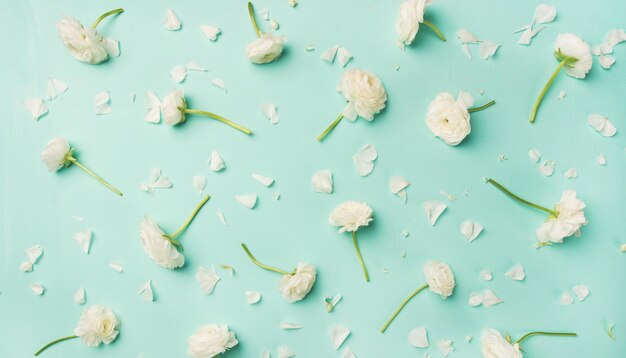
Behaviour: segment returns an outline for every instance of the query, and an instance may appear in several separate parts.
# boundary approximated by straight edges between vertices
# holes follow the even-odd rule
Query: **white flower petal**
[[[149,179],[148,183],[144,183],[140,185],[141,190],[153,193],[155,189],[170,189],[172,186],[172,184],[168,177],[164,176],[159,168],[152,168],[149,172]]]
[[[478,43],[480,40],[474,35],[467,30],[465,29],[459,29],[456,33],[457,38],[459,39],[461,43],[465,44],[466,43]]]
[[[217,41],[218,37],[221,33],[221,29],[219,27],[212,25],[201,25],[201,30],[208,39],[213,42]]]
[[[411,185],[411,182],[410,182],[403,177],[399,176],[394,176],[390,178],[389,183],[389,189],[391,193],[395,194]]]
[[[427,336],[427,332],[425,327],[416,327],[410,331],[407,341],[410,346],[418,348],[424,348],[429,347],[429,342]]]
[[[334,46],[325,51],[320,57],[323,60],[327,62],[332,64],[338,51],[339,46]]]
[[[248,194],[250,195],[237,195],[236,194],[235,199],[247,208],[252,210],[255,206],[257,201],[257,195],[253,194]]]
[[[564,173],[564,177],[567,179],[573,179],[577,178],[578,175],[577,170],[576,168],[570,168]]]
[[[463,53],[471,60],[472,58],[471,51],[470,53],[469,47],[467,43],[463,43],[462,46]]]
[[[563,292],[563,293],[561,296],[561,304],[565,305],[569,305],[575,302],[573,298],[570,294],[569,292]]]
[[[221,210],[217,210],[217,212],[216,213],[219,219],[222,224],[227,226],[228,225],[224,214]]]
[[[599,165],[603,166],[607,164],[606,158],[604,154],[600,154],[596,159],[596,163]]]
[[[460,229],[461,233],[467,238],[469,242],[471,242],[476,239],[483,230],[483,226],[479,223],[468,220],[466,220],[461,224]]]
[[[626,32],[622,29],[612,29],[614,30],[610,30],[607,36],[607,43],[612,47],[624,41],[626,41]]]
[[[83,287],[80,287],[75,293],[73,297],[74,302],[79,305],[82,305],[86,303],[85,290]]]
[[[81,247],[85,254],[89,253],[92,236],[92,231],[90,230],[86,230],[75,233],[73,237],[74,241]]]
[[[329,170],[322,170],[315,172],[311,179],[311,183],[315,191],[319,193],[327,193],[329,194],[333,192],[333,187],[332,172]]]
[[[468,302],[468,303],[471,307],[475,307],[480,306],[483,302],[483,296],[479,293],[472,292],[470,295]]]
[[[438,340],[436,344],[439,351],[443,357],[447,357],[451,352],[455,350],[453,346],[453,342],[451,340],[445,339],[441,339],[443,340]]]
[[[218,172],[224,169],[225,169],[225,164],[222,158],[218,152],[214,150],[211,151],[211,152],[209,168],[211,171]]]
[[[27,273],[33,271],[33,263],[32,263],[28,260],[23,262],[19,265],[20,271]]]
[[[263,8],[259,10],[259,14],[262,20],[267,21],[269,20],[269,9],[265,8]]]
[[[445,204],[435,200],[431,200],[424,203],[423,205],[426,215],[431,226],[434,226],[436,222],[441,215],[446,209],[447,207]]]
[[[332,345],[334,350],[338,350],[350,334],[350,329],[340,325],[336,325],[331,327],[328,331],[330,336]]]
[[[284,330],[295,330],[303,328],[303,327],[301,324],[289,322],[281,322],[280,324],[280,328]]]
[[[93,97],[93,106],[95,114],[100,115],[107,114],[112,112],[112,108],[110,104],[110,95],[108,91],[104,91],[97,94]]]
[[[343,351],[342,350],[341,358],[356,358],[355,354],[353,352],[350,347],[345,347]]]
[[[223,81],[223,80],[217,78],[212,80],[211,79],[211,84],[220,89],[224,92],[227,93],[227,90]]]
[[[296,356],[296,354],[292,351],[285,345],[282,345],[278,347],[278,358],[290,358]]]
[[[527,27],[522,33],[517,43],[521,45],[529,45],[531,42],[534,35],[534,33],[531,27]]]
[[[377,159],[377,151],[375,146],[371,144],[366,144],[361,148],[357,151],[353,157],[353,161],[357,170],[358,174],[361,176],[367,176],[373,171],[374,165],[373,161]]]
[[[271,26],[273,30],[278,30],[280,25],[279,24],[278,22],[272,19],[270,21],[270,26]]]
[[[266,187],[270,187],[273,184],[275,180],[272,178],[264,176],[259,174],[253,173],[252,175],[253,179],[254,179]]]
[[[530,151],[529,149],[528,155],[531,161],[535,162],[539,162],[541,155],[540,151],[536,149],[531,149]]]
[[[146,94],[145,106],[147,111],[144,118],[146,122],[155,123],[159,123],[161,119],[161,102],[155,92],[151,91],[147,91]]]
[[[192,180],[194,189],[198,192],[199,195],[201,195],[205,187],[206,187],[207,181],[206,177],[198,175],[195,175]]]
[[[37,295],[41,295],[44,293],[45,289],[45,288],[42,284],[38,283],[34,283],[30,285],[31,290]]]
[[[373,161],[377,159],[377,151],[376,147],[372,144],[367,144],[362,147],[361,147],[357,153],[358,156],[364,160],[369,161]]]
[[[212,265],[211,269],[201,266],[198,269],[196,273],[196,281],[198,282],[203,293],[207,295],[211,295],[216,285],[220,279],[215,270],[214,265]]]
[[[576,296],[579,301],[584,301],[589,294],[590,292],[588,288],[584,285],[576,285],[572,289]]]
[[[598,60],[602,68],[607,69],[609,69],[613,66],[616,61],[615,57],[611,55],[600,55],[599,59]]]
[[[487,270],[484,270],[480,272],[480,276],[483,281],[490,281],[493,279],[493,275],[492,275],[491,271]]]
[[[498,304],[502,302],[504,302],[497,296],[496,296],[494,292],[488,289],[484,292],[483,297],[483,305],[486,307],[490,307]]]
[[[270,103],[263,103],[260,108],[261,108],[261,111],[266,118],[269,119],[272,124],[275,124],[279,122],[279,116],[275,105]]]
[[[271,353],[267,350],[263,350],[261,354],[261,358],[271,358]]]
[[[551,160],[547,160],[542,163],[538,167],[540,172],[545,176],[549,177],[550,176],[554,173],[555,162]]]
[[[514,265],[510,270],[505,273],[505,276],[513,280],[517,281],[521,281],[525,279],[525,273],[524,269],[522,265]]]
[[[171,78],[176,82],[179,83],[183,82],[186,79],[187,75],[187,71],[185,66],[179,65],[175,65],[172,69],[170,73]]]
[[[246,298],[246,302],[250,305],[255,304],[259,302],[261,298],[261,296],[260,292],[254,291],[246,291],[245,294]]]
[[[57,79],[49,78],[47,85],[47,87],[45,99],[49,101],[54,99],[56,98],[58,94],[63,93],[67,91],[69,87],[68,84],[63,81]]]
[[[154,296],[153,291],[151,285],[151,280],[148,280],[147,282],[138,287],[136,291],[138,295],[142,296],[143,300],[147,302],[153,302],[154,300]]]
[[[34,120],[37,120],[44,115],[48,113],[48,108],[45,102],[40,98],[31,98],[33,99],[28,99],[24,101],[25,108],[31,115]]]
[[[534,23],[541,24],[553,22],[557,15],[557,11],[555,7],[546,4],[542,4],[537,6],[535,10],[535,14],[533,20]]]
[[[495,43],[491,41],[486,40],[482,42],[481,42],[479,46],[479,51],[480,57],[484,60],[486,60],[491,57],[495,54],[500,45]]]
[[[37,263],[38,259],[42,256],[43,252],[43,248],[39,245],[35,245],[29,248],[28,248],[24,251],[30,263],[35,264]]]
[[[203,72],[207,72],[208,70],[200,65],[193,61],[189,61],[185,66],[187,70],[192,71]]]
[[[567,95],[567,93],[565,91],[561,90],[558,95],[557,98],[558,101],[562,101]]]
[[[109,266],[110,268],[118,272],[118,273],[122,273],[123,272],[123,268],[122,264],[113,262],[114,263],[110,263]]]
[[[176,16],[171,8],[168,8],[166,12],[166,18],[164,22],[164,27],[166,30],[173,31],[180,30],[181,26],[181,23],[177,16]]]
[[[600,134],[605,137],[611,137],[616,134],[617,130],[608,117],[603,116],[598,114],[592,114],[587,117],[587,123]]]
[[[345,67],[350,60],[352,59],[352,55],[345,48],[341,47],[339,47],[337,52],[337,56],[339,63],[341,67]]]

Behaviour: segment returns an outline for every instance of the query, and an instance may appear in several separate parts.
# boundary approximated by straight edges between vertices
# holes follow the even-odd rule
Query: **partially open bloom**
[[[496,329],[484,329],[482,336],[482,353],[484,358],[522,358],[522,353],[520,352],[518,344],[513,345],[502,337],[502,335]]]
[[[373,210],[365,203],[353,201],[348,201],[337,206],[331,213],[329,217],[329,225],[340,227],[339,233],[348,232],[355,232],[362,226],[368,226],[373,219],[372,216]]]
[[[576,197],[576,192],[571,190],[564,191],[560,200],[555,204],[554,209],[557,216],[550,215],[547,220],[539,228],[536,233],[537,239],[541,242],[563,243],[563,239],[578,233],[582,225],[586,225],[587,221],[584,214],[585,203]]]
[[[258,64],[264,64],[272,62],[278,59],[281,55],[283,51],[285,40],[286,40],[284,36],[278,36],[271,33],[265,33],[260,31],[255,18],[253,6],[251,2],[248,2],[248,8],[250,19],[257,37],[257,38],[247,45],[245,51],[247,56],[251,63]]]
[[[430,4],[432,0],[407,0],[401,3],[396,23],[397,45],[402,49],[404,49],[405,45],[410,45],[413,41],[419,29],[420,23],[422,23],[432,29],[442,41],[446,42],[446,39],[436,26],[432,23],[424,19],[425,8]]]
[[[95,29],[99,22],[108,16],[120,13],[124,11],[123,9],[116,9],[104,14],[90,27],[85,27],[77,20],[73,18],[65,16],[55,25],[57,29],[64,45],[77,60],[91,64],[98,64],[108,59],[108,56],[119,56],[119,45],[117,41],[100,35]]]
[[[209,324],[201,327],[188,339],[188,349],[187,353],[190,357],[197,358],[212,358],[224,353],[228,350],[236,346],[238,343],[234,332],[230,331],[226,325]]]

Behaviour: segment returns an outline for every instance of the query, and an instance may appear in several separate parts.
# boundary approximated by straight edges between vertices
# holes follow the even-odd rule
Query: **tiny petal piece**
[[[491,281],[493,278],[491,271],[487,270],[484,270],[480,272],[480,276],[482,280],[487,281]]]
[[[33,271],[33,264],[28,260],[23,262],[19,265],[20,271],[27,273]]]
[[[45,288],[42,284],[38,283],[34,283],[30,285],[31,290],[37,295],[43,295]]]
[[[495,43],[494,42],[485,40],[480,43],[479,47],[479,51],[480,57],[484,60],[486,60],[493,56],[496,52],[500,45]]]
[[[250,305],[255,304],[259,302],[261,298],[261,296],[260,292],[254,291],[246,291],[245,294],[246,298],[246,302]]]
[[[85,293],[85,289],[82,287],[75,292],[75,293],[73,298],[75,303],[79,305],[84,305],[86,302]]]
[[[222,79],[217,78],[212,80],[211,79],[211,84],[220,89],[224,92],[227,93],[227,89]]]
[[[185,66],[179,65],[175,65],[170,72],[170,75],[173,80],[177,83],[181,83],[182,82],[186,79],[187,75],[187,70]]]
[[[565,305],[569,305],[575,302],[573,298],[570,294],[569,292],[564,292],[561,296],[561,304]]]
[[[209,71],[207,69],[200,66],[200,65],[193,61],[189,61],[185,67],[187,70],[201,72],[205,72]]]
[[[466,220],[461,224],[460,229],[461,233],[467,238],[469,242],[471,242],[476,239],[483,230],[483,226],[479,223],[468,220]]]
[[[296,354],[292,351],[285,345],[282,345],[278,347],[278,358],[290,358],[296,356]]]
[[[549,177],[553,175],[555,166],[555,162],[551,160],[545,160],[538,166],[539,170],[544,176]]]
[[[208,39],[213,42],[217,41],[218,37],[221,33],[221,29],[219,27],[211,25],[201,25],[201,30]]]
[[[147,302],[153,302],[154,300],[154,296],[153,291],[151,285],[151,280],[148,280],[147,282],[138,287],[136,291],[138,295],[142,296],[143,300]]]
[[[76,243],[81,247],[85,254],[89,254],[90,247],[92,236],[92,231],[90,230],[86,230],[75,233],[73,238]]]
[[[431,200],[424,203],[423,205],[426,215],[431,226],[434,226],[436,222],[443,212],[446,210],[447,206],[443,203],[439,202],[435,200]]]
[[[109,267],[115,271],[119,273],[121,273],[123,272],[123,268],[122,264],[114,262],[113,262],[109,264]]]
[[[112,108],[110,104],[110,95],[108,91],[104,91],[95,95],[93,99],[94,114],[100,115],[107,114],[112,112]]]
[[[496,296],[494,292],[488,289],[484,292],[483,297],[483,305],[486,307],[490,307],[500,303],[503,302],[498,296]]]
[[[261,111],[266,118],[269,119],[272,124],[275,124],[279,122],[279,118],[276,107],[274,104],[268,103],[263,103],[261,106]]]
[[[358,174],[361,176],[367,176],[373,171],[374,167],[374,162],[377,158],[377,151],[376,147],[372,144],[366,144],[357,151],[353,156],[353,161],[357,170]]]
[[[564,177],[567,179],[573,179],[577,178],[578,175],[577,170],[576,168],[570,168],[564,173]]]
[[[579,301],[584,301],[589,294],[590,292],[588,288],[584,285],[576,285],[572,289]]]
[[[198,175],[195,175],[192,180],[194,189],[198,192],[199,195],[202,195],[202,193],[205,187],[206,187],[207,181],[206,177]]]
[[[281,322],[280,324],[280,328],[284,330],[295,330],[303,328],[303,327],[301,324],[289,322]]]
[[[332,345],[334,350],[338,350],[350,334],[350,330],[344,326],[338,325],[334,325],[336,326],[331,327],[328,332],[330,336]]]
[[[218,172],[224,169],[225,169],[225,164],[222,158],[218,152],[214,150],[211,151],[211,152],[209,168],[211,171]]]
[[[144,118],[146,122],[154,123],[159,123],[161,120],[161,102],[155,92],[151,91],[146,91],[146,98],[145,103],[146,113]]]
[[[332,172],[329,170],[320,170],[313,175],[311,179],[311,183],[315,191],[319,193],[327,193],[329,194],[333,192],[333,187]]]
[[[389,185],[389,190],[394,194],[400,197],[406,204],[406,195],[405,188],[406,188],[411,185],[411,182],[410,182],[403,177],[399,176],[394,176],[390,178]]]
[[[596,163],[599,165],[603,166],[607,164],[606,158],[604,154],[600,154],[596,159]]]
[[[528,155],[531,161],[535,162],[539,162],[541,155],[540,151],[536,149],[531,149],[530,151],[529,149]]]
[[[211,295],[216,285],[220,279],[215,270],[214,265],[212,265],[211,269],[201,266],[198,269],[196,273],[196,281],[198,282],[203,293],[207,295]]]
[[[429,347],[429,342],[427,336],[427,332],[425,327],[416,327],[409,332],[408,339],[408,344],[413,347],[420,348],[424,348]]]
[[[42,256],[43,252],[43,248],[39,245],[35,245],[29,248],[28,248],[24,251],[28,259],[31,264],[36,264],[39,258]]]
[[[513,280],[517,281],[521,281],[525,279],[525,273],[524,269],[522,265],[514,265],[510,270],[505,273],[505,276]]]
[[[68,84],[62,81],[57,79],[49,78],[47,86],[45,99],[49,101],[54,99],[59,95],[57,94],[63,93],[67,91],[69,87]]]
[[[616,134],[617,130],[608,117],[603,116],[598,114],[592,114],[587,117],[587,123],[600,134],[605,137],[611,137]]]
[[[166,18],[164,22],[164,28],[167,30],[172,31],[176,31],[181,29],[181,23],[180,21],[171,8],[168,8],[166,12]]]
[[[327,62],[332,64],[338,51],[339,46],[334,46],[325,51],[320,57],[323,60]]]
[[[472,292],[470,295],[468,302],[468,303],[471,307],[475,307],[480,306],[483,302],[483,297],[482,295],[478,293]]]
[[[445,339],[441,339],[443,340],[438,340],[436,344],[439,351],[443,357],[447,357],[451,352],[455,350],[453,346],[453,342],[451,340]]]
[[[345,67],[350,60],[352,59],[352,55],[345,48],[341,47],[339,47],[337,52],[337,56],[339,63],[341,67]]]
[[[235,199],[247,208],[252,210],[255,206],[257,201],[257,195],[255,194],[249,194],[247,195],[237,195],[236,194]]]
[[[274,182],[275,180],[272,178],[261,175],[254,173],[253,172],[252,177],[261,184],[266,187],[270,187]]]
[[[557,14],[556,7],[544,4],[541,4],[536,7],[533,22],[539,24],[549,23],[554,21]]]
[[[48,113],[48,108],[45,102],[40,98],[31,98],[33,99],[28,99],[24,101],[24,105],[27,111],[31,114],[32,118],[36,121],[41,117]]]
[[[220,210],[217,210],[216,215],[217,213],[218,218],[222,224],[228,226],[224,213]]]

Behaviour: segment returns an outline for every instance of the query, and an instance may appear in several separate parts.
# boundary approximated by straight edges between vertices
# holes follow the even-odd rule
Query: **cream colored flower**
[[[541,242],[547,242],[562,243],[564,238],[569,237],[579,232],[581,226],[586,225],[587,221],[584,214],[585,203],[576,197],[576,192],[572,190],[566,190],[562,195],[561,199],[554,205],[554,211],[559,215],[549,217],[547,221],[540,226],[536,233],[537,239]]]
[[[292,275],[283,275],[279,283],[279,290],[282,294],[283,298],[288,302],[294,302],[302,300],[311,290],[316,280],[316,276],[317,272],[315,266],[309,264],[299,263],[294,274]]]
[[[234,332],[230,331],[226,325],[209,324],[201,327],[191,336],[188,339],[188,349],[187,353],[190,357],[197,358],[212,358],[224,353],[238,344],[236,337]]]
[[[169,125],[176,125],[184,122],[186,118],[184,110],[187,108],[185,99],[183,91],[179,90],[176,90],[171,92],[163,98],[161,109],[163,118],[165,122]]]
[[[369,121],[373,120],[375,115],[385,108],[385,104],[387,97],[382,81],[374,74],[363,70],[355,69],[348,69],[342,76],[340,83],[340,91],[348,102],[347,106],[342,113],[344,117],[351,121],[355,121],[359,115]]]
[[[482,350],[483,358],[522,358],[522,353],[520,352],[518,344],[513,345],[503,338],[501,334],[497,330],[489,328],[484,330],[482,336]]]
[[[435,261],[427,261],[424,265],[424,273],[430,290],[438,294],[444,299],[452,295],[455,285],[455,280],[454,275],[450,267],[446,263]]]
[[[246,46],[246,54],[251,63],[258,64],[265,64],[276,60],[281,56],[284,47],[285,37],[283,36],[277,36],[271,33],[261,33],[259,37]]]
[[[467,93],[461,92],[456,100],[450,92],[444,92],[438,94],[434,100],[429,105],[426,117],[426,124],[433,134],[438,137],[447,144],[453,146],[460,144],[471,131],[470,116],[468,108],[473,105],[473,98]]]
[[[156,262],[159,266],[170,269],[174,269],[183,266],[185,262],[185,258],[172,243],[172,242],[165,237],[166,234],[161,229],[158,224],[148,217],[145,217],[140,225],[140,239],[144,250],[154,262]]]
[[[425,7],[431,3],[431,0],[408,0],[401,3],[396,23],[396,32],[398,36],[397,42],[398,46],[404,49],[405,45],[410,45],[414,39],[419,29],[419,25],[424,21],[424,15]]]
[[[67,155],[71,150],[69,143],[65,138],[61,137],[56,137],[49,141],[44,149],[41,154],[41,159],[47,168],[50,172],[58,170],[68,165]]]
[[[348,232],[355,232],[362,226],[367,226],[373,220],[372,216],[373,210],[367,204],[353,201],[348,201],[337,206],[331,213],[329,217],[329,225],[340,227],[339,233]]]
[[[116,329],[119,323],[111,308],[99,305],[94,305],[84,311],[74,331],[75,335],[81,338],[84,343],[89,346],[96,347],[100,345],[100,343],[109,344],[116,339],[119,332]]]
[[[567,74],[576,78],[584,78],[591,68],[593,63],[590,46],[579,37],[574,34],[567,33],[558,35],[555,44],[555,56],[559,62],[564,61],[566,62],[564,69]]]

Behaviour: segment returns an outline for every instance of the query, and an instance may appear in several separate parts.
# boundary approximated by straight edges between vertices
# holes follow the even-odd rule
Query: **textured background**
[[[551,55],[558,32],[575,32],[592,45],[601,42],[609,29],[625,27],[623,1],[553,1],[559,17],[534,39],[530,47],[518,46],[512,31],[531,20],[537,1],[438,1],[428,8],[426,18],[436,23],[450,40],[442,44],[428,28],[421,29],[414,44],[403,53],[394,44],[398,1],[303,1],[295,10],[284,1],[257,1],[257,10],[267,6],[289,40],[284,57],[266,67],[249,65],[242,50],[254,36],[243,1],[114,1],[106,2],[0,1],[0,37],[3,43],[1,162],[0,357],[26,357],[50,339],[70,334],[84,308],[71,301],[76,288],[86,287],[88,305],[98,303],[112,306],[123,322],[119,339],[113,345],[92,349],[77,341],[65,342],[44,353],[48,357],[184,357],[187,337],[204,323],[228,323],[241,342],[228,357],[253,357],[286,343],[300,357],[335,356],[326,329],[340,323],[353,330],[346,343],[360,357],[440,356],[434,342],[447,337],[455,342],[453,357],[478,357],[480,330],[491,326],[518,336],[536,329],[577,331],[579,338],[533,338],[524,345],[529,357],[622,357],[626,355],[626,256],[618,251],[626,236],[624,180],[626,45],[616,47],[617,64],[607,72],[596,63],[585,81],[560,75],[546,98],[534,127],[527,123],[531,105],[557,63]],[[335,88],[343,69],[319,60],[321,52],[336,44],[344,45],[355,57],[347,67],[364,68],[381,76],[389,95],[388,107],[372,122],[343,123],[321,144],[314,139],[345,105]],[[481,175],[495,177],[529,198],[550,206],[566,188],[574,188],[586,202],[589,222],[581,237],[551,248],[534,249],[534,231],[545,217],[541,213],[519,206],[480,180]],[[172,66],[193,60],[211,70],[207,73],[192,72],[182,85],[192,106],[225,115],[255,130],[251,139],[215,121],[194,117],[178,129],[144,122],[144,91],[155,90],[161,97],[177,86],[168,76]],[[176,229],[200,199],[191,184],[192,175],[206,175],[211,199],[182,238],[187,259],[185,269],[170,272],[155,265],[141,250],[137,232],[141,217],[150,213],[167,231]],[[120,41],[122,56],[97,67],[75,61],[59,41],[54,24],[65,13],[90,24],[99,14],[122,5],[127,12],[100,25],[99,31]],[[433,137],[422,122],[428,103],[443,90],[472,92],[478,105],[494,97],[498,105],[473,115],[471,136],[460,147],[449,147]],[[262,261],[290,270],[298,260],[317,264],[320,280],[305,301],[289,305],[275,292],[278,276],[252,266],[238,245],[244,240]],[[373,280],[365,284],[350,241],[327,224],[327,215],[337,204],[350,199],[367,201],[375,210],[374,225],[359,232],[361,248]],[[447,302],[426,291],[412,301],[383,336],[377,330],[400,301],[423,281],[422,263],[431,258],[450,263],[459,284]],[[81,160],[125,192],[120,199],[76,168],[53,174],[47,173],[38,156],[48,140],[62,134],[79,148]],[[23,108],[23,99],[44,95],[48,76],[68,81],[71,89],[49,104],[50,113],[36,123]],[[467,60],[453,33],[464,27],[479,37],[503,44],[494,58]],[[194,278],[196,267],[213,263],[235,266],[235,277],[217,269],[222,278],[212,296],[203,296]],[[380,152],[374,172],[367,178],[357,176],[350,157],[365,143],[374,143]],[[428,225],[421,206],[428,199],[446,200],[437,191],[444,190],[458,197],[433,228]],[[175,187],[150,196],[138,189],[152,167],[161,167]],[[614,138],[603,138],[585,124],[590,112],[608,115],[619,129]],[[319,168],[334,171],[335,194],[314,194],[308,181]],[[471,308],[466,304],[470,292],[490,288],[505,301],[491,308]],[[17,270],[25,248],[41,243],[46,252],[31,274]],[[592,292],[585,302],[564,306],[559,303],[561,293],[576,284],[586,284]],[[554,176],[544,177],[526,155],[534,147],[558,164]],[[432,347],[424,351],[407,346],[406,337],[414,326],[427,326]],[[390,176],[401,175],[412,181],[406,205],[387,191]],[[113,113],[102,116],[93,115],[91,97],[105,89],[111,92]],[[470,245],[460,234],[458,226],[467,218],[484,224],[484,233]],[[90,255],[85,255],[71,238],[83,228],[95,231]],[[181,32],[164,31],[162,24],[166,8],[171,6],[184,24]],[[281,122],[274,126],[262,117],[258,106],[267,101],[278,105]],[[220,151],[228,168],[220,173],[210,172],[206,163],[211,149]],[[151,278],[157,299],[148,304],[135,294],[135,288]],[[210,43],[198,29],[201,24],[217,24],[224,32],[216,43]],[[259,204],[252,212],[233,200],[234,194],[258,193]],[[526,268],[526,281],[514,283],[502,274],[518,262]],[[323,297],[339,293],[345,297],[332,314],[324,312]],[[251,179],[251,171],[277,178],[271,191]],[[245,304],[244,290],[261,290],[262,303],[251,306]],[[303,323],[302,331],[282,331],[277,327],[282,320]],[[42,297],[34,295],[28,286],[39,281],[48,288]],[[565,180],[562,175],[568,167],[578,167],[579,179]],[[483,283],[478,276],[482,269],[492,269],[495,280]],[[212,78],[224,79],[228,95],[209,84]],[[123,275],[107,267],[112,260],[124,264]],[[608,165],[602,168],[594,162],[599,153],[606,154]],[[214,214],[221,208],[230,224],[224,227]],[[605,329],[614,321],[616,341],[609,340]],[[559,90],[568,92],[564,101],[556,102]],[[309,42],[317,48],[311,53],[303,50]],[[274,190],[282,195],[278,202],[271,198]],[[136,103],[130,103],[129,93],[137,93]],[[511,158],[499,163],[500,152]],[[468,345],[465,335],[476,337]]]

